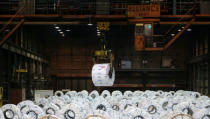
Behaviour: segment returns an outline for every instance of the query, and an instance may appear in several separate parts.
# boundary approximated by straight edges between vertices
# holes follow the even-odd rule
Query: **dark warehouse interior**
[[[97,91],[101,93],[105,90],[112,92],[118,90],[123,92],[130,91],[134,92],[138,90],[146,92],[149,90],[154,91],[164,91],[166,92],[179,90],[197,92],[201,95],[206,96],[210,96],[210,70],[209,58],[210,20],[210,1],[206,0],[0,0],[0,107],[7,104],[17,104],[22,101],[27,100],[35,101],[35,99],[43,94],[37,94],[38,91],[46,91],[45,93],[50,96],[47,91],[57,92],[58,90],[64,93],[70,91],[75,91],[79,92],[84,90],[88,92]],[[108,74],[106,74],[109,78],[113,76],[112,70],[115,76],[113,85],[105,85],[99,86],[94,82],[93,71],[95,65],[107,63],[110,68]],[[196,119],[195,115],[186,113]],[[5,116],[5,119],[14,119],[10,118]],[[209,119],[210,112],[206,119]],[[31,117],[30,119],[40,119]],[[72,118],[62,118],[65,119],[74,119]]]

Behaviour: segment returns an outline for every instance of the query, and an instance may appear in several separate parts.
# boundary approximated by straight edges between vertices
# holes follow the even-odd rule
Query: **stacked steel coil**
[[[210,99],[206,96],[201,96],[200,93],[188,91],[181,90],[176,92],[170,91],[171,92],[156,91],[152,91],[148,90],[143,92],[144,91],[134,91],[136,92],[126,91],[123,93],[119,91],[115,91],[111,93],[105,89],[100,96],[97,91],[93,91],[89,94],[86,90],[80,92],[70,91],[64,94],[62,91],[56,91],[54,96],[46,98],[41,98],[35,102],[27,100],[21,102],[17,105],[9,104],[4,105],[0,110],[0,119],[176,119],[182,118],[185,119],[210,119]]]

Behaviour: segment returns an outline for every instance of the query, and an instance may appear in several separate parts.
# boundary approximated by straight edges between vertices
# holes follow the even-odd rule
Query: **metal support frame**
[[[2,32],[8,25],[12,23],[13,19],[17,17],[20,12],[22,12],[22,11],[24,8],[24,6],[20,8],[15,14],[16,15],[14,15],[8,20],[6,24],[4,24],[2,28],[1,27],[0,32]]]
[[[26,57],[31,59],[37,61],[45,63],[47,63],[49,62],[45,59],[41,57],[34,53],[19,47],[13,44],[5,43],[2,45],[2,48],[11,52],[13,52]]]
[[[0,42],[0,46],[2,46],[11,35],[23,24],[24,20],[23,18],[17,25],[16,23],[16,26],[3,38]]]
[[[46,19],[52,18],[50,19],[54,18],[69,19],[88,19],[90,17],[94,19],[130,19],[130,18],[126,16],[128,15],[66,15],[50,14],[43,14],[27,15],[10,15],[6,14],[4,15],[0,15],[0,18],[4,19],[13,18],[11,17],[20,18],[28,18],[33,19],[37,18],[35,19],[42,18],[40,19],[48,18]],[[195,17],[198,18],[209,18],[210,16],[210,14],[201,14],[189,15],[185,14],[187,15],[162,15],[159,17],[155,17],[147,18],[148,19],[153,21],[153,20],[157,21],[158,19],[159,18],[163,19],[165,18],[170,19],[191,18]],[[135,18],[140,20],[143,18]],[[131,19],[133,19],[132,17]]]
[[[180,32],[173,37],[173,39],[168,42],[164,47],[164,49],[167,49],[170,45],[171,47],[171,44],[175,42],[182,34],[187,28],[189,28],[193,21],[194,23],[195,19],[196,18],[193,18]]]

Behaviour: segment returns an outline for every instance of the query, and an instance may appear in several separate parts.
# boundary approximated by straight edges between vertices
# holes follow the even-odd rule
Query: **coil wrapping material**
[[[139,99],[140,101],[139,97],[134,97],[130,100],[133,102],[133,106],[134,106],[138,108],[139,106]]]
[[[94,90],[89,94],[89,99],[92,100],[93,100],[98,97],[99,97],[99,95],[98,91]]]
[[[1,108],[5,118],[8,119],[21,119],[21,114],[20,110],[16,105],[12,104],[7,104],[5,105]]]
[[[54,115],[46,115],[40,118],[41,119],[60,119]]]
[[[133,106],[128,107],[125,111],[124,109],[123,113],[124,117],[127,117],[124,119],[152,119],[152,117],[145,111],[140,109]]]
[[[138,98],[142,96],[143,91],[136,90],[138,91],[134,91],[133,96]]]
[[[160,119],[195,119],[191,116],[186,114],[180,113],[176,113],[176,114],[172,112],[169,113],[165,116]]]
[[[22,115],[22,119],[30,119],[30,117],[28,115],[24,114]]]
[[[116,98],[122,98],[123,96],[122,92],[117,90],[112,92],[112,96]]]
[[[35,104],[41,107],[42,108],[46,105],[48,104],[48,99],[44,98],[39,98],[39,99],[35,101]]]
[[[60,109],[59,108],[58,106],[53,103],[49,103],[49,104],[44,106],[43,111],[44,109],[45,114],[56,115]]]
[[[129,107],[131,106],[135,106],[135,105],[132,100],[122,99],[120,102],[120,108],[121,110],[119,111],[124,111],[125,110]]]
[[[157,92],[159,97],[164,97],[165,96],[165,92],[161,91],[163,90],[158,90]]]
[[[21,113],[23,109],[28,106],[33,105],[34,105],[34,102],[33,102],[29,100],[25,100],[27,101],[23,101],[19,103],[18,103],[17,107],[20,109]]]
[[[184,91],[183,90],[180,90],[176,91],[174,95],[175,97],[178,96],[184,96]]]
[[[113,118],[111,118],[107,112],[100,110],[95,110],[93,111],[92,111],[86,115],[84,119],[85,119],[116,119],[112,117]]]
[[[106,90],[102,92],[101,97],[97,91],[93,91],[88,95],[87,91],[83,91],[79,92],[71,91],[62,96],[51,96],[47,99],[43,98],[37,99],[35,104],[31,101],[24,101],[19,103],[18,106],[12,105],[6,107],[2,106],[3,114],[2,114],[0,110],[0,116],[2,115],[6,115],[7,119],[38,119],[40,116],[38,114],[42,115],[42,117],[48,114],[54,114],[61,119],[85,119],[89,114],[93,115],[93,112],[97,111],[107,113],[110,119],[151,119],[180,119],[184,118],[193,119],[210,119],[210,98],[206,96],[201,96],[200,93],[180,90],[176,92],[151,91],[149,90],[143,92],[141,91],[136,91],[134,92],[126,91],[123,96],[121,91],[112,91],[112,97],[109,91]],[[103,118],[102,114],[98,117],[87,117],[93,119]]]
[[[71,100],[69,96],[65,95],[64,94],[61,98],[66,102],[63,103],[68,104],[72,103],[71,102]]]
[[[193,106],[194,105],[189,102],[182,102],[174,106],[174,112],[177,113],[182,113],[187,114],[191,116],[193,116],[195,112],[195,107]]]
[[[60,110],[56,116],[62,119],[83,119],[85,115],[83,115],[82,110],[83,109],[79,108],[81,107],[75,104],[69,104],[67,105],[66,105]]]
[[[91,72],[92,76],[92,79],[94,86],[112,86],[114,84],[115,76],[115,72],[114,67],[112,73],[112,77],[109,76],[110,68],[110,63],[106,63],[104,64],[95,64],[92,69],[92,74]]]
[[[62,91],[57,91],[53,94],[56,96],[60,97],[64,95]]]
[[[101,110],[106,111],[111,110],[111,107],[109,102],[102,97],[100,96],[96,98],[92,104],[92,109],[95,110]]]
[[[26,106],[26,107],[22,109],[22,114],[26,114],[27,115],[31,118],[34,119],[38,119],[45,115],[45,114],[42,108],[37,105],[29,105],[31,106]]]
[[[131,91],[125,91],[124,93],[124,97],[127,98],[132,98],[133,96],[133,92]]]
[[[77,96],[77,92],[75,91],[68,91],[65,95],[69,96],[70,99],[76,97]]]
[[[193,118],[196,119],[209,119],[210,118],[210,114],[209,114],[207,109],[198,109],[194,111],[197,112],[193,114]]]
[[[161,110],[164,112],[170,111],[170,105],[171,103],[168,98],[163,98],[159,100],[158,100]]]
[[[63,101],[58,98],[54,98],[51,102],[52,103],[59,107],[59,109],[63,109],[61,108],[65,105],[64,101]]]
[[[165,92],[164,95],[164,97],[171,98],[172,98],[174,93],[172,92]]]
[[[3,112],[2,111],[0,107],[0,119],[5,119],[4,116]]]
[[[83,111],[84,109],[84,111],[89,109],[90,105],[90,104],[89,100],[85,98],[78,97],[76,98],[77,97],[73,98],[72,97],[71,104],[75,104],[79,106]]]
[[[88,96],[88,92],[86,90],[82,90],[84,91],[78,92],[77,96],[83,98],[87,98]]]
[[[175,92],[176,91],[169,91],[170,94],[174,96]]]
[[[148,105],[145,105],[146,109],[146,111],[151,117],[155,119],[159,117],[160,115],[164,115],[161,113],[163,113],[161,109],[162,109],[161,105],[160,105],[158,100],[152,100],[154,101],[150,101],[146,104]]]
[[[119,111],[123,109],[120,109],[120,103],[118,99],[114,97],[112,97],[108,100],[111,107],[113,111],[119,112],[121,112]]]
[[[111,95],[109,91],[108,90],[104,90],[101,95],[103,98],[108,99],[112,96]]]
[[[147,93],[144,92],[142,95],[142,97],[147,98],[149,97]]]

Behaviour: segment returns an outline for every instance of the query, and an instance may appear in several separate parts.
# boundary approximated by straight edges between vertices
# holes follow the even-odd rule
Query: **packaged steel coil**
[[[30,105],[26,106],[26,107],[22,109],[22,113],[24,116],[24,114],[28,116],[32,119],[38,119],[45,115],[45,114],[42,108],[37,105]]]
[[[21,119],[22,117],[22,115],[19,108],[15,105],[13,104],[7,104],[3,106],[2,107],[1,109],[3,113],[5,118],[8,119]]]
[[[53,94],[56,96],[60,97],[64,95],[62,91],[57,91]]]
[[[4,116],[4,115],[1,109],[0,110],[0,119],[5,119]]]
[[[49,103],[48,100],[49,99],[43,98],[39,98],[39,99],[35,101],[35,104],[41,107],[42,108]]]
[[[77,96],[77,92],[75,91],[68,91],[65,95],[69,96],[70,99],[76,97]]]
[[[114,91],[111,93],[107,90],[103,91],[100,96],[97,90],[93,91],[88,95],[87,91],[84,90],[80,92],[72,91],[68,92],[64,95],[58,90],[56,96],[51,96],[48,98],[41,98],[33,102],[28,100],[20,102],[17,106],[10,104],[4,105],[0,110],[0,119],[43,119],[47,118],[58,119],[183,119],[210,119],[210,101],[209,97],[200,95],[200,93],[180,90],[176,92],[170,91],[171,92],[156,91],[152,91],[148,90],[144,91],[137,91],[133,92],[129,91],[125,91],[124,95],[119,91]],[[56,115],[54,117],[51,115]]]
[[[50,115],[56,115],[60,109],[58,106],[53,103],[49,103],[49,104],[44,106],[43,111],[44,109],[45,114]]]
[[[112,96],[111,95],[109,91],[108,90],[104,90],[101,95],[103,98],[108,99]]]

